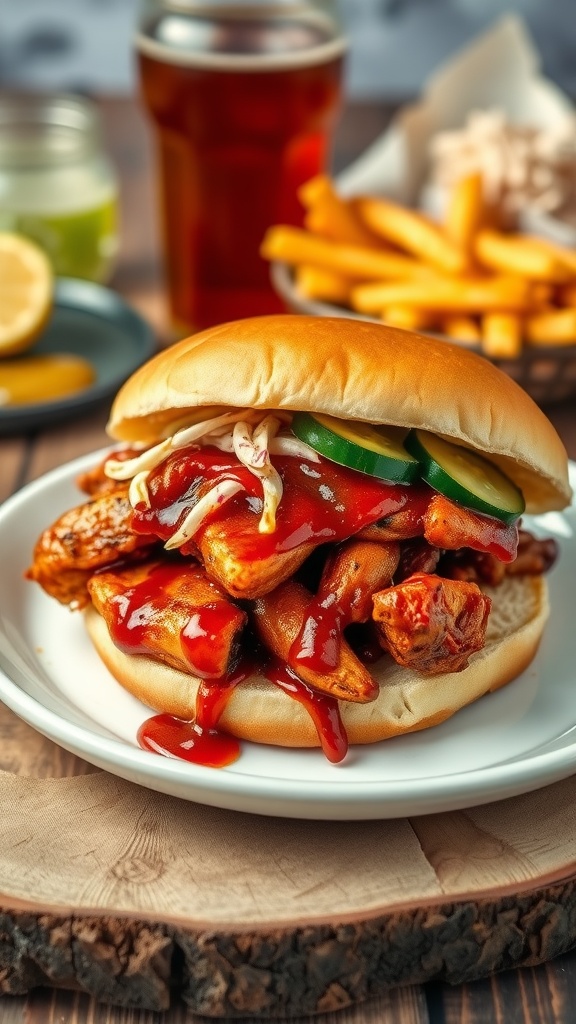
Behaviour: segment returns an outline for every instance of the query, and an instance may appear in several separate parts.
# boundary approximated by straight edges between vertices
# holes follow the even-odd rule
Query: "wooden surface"
[[[567,953],[546,964],[496,975],[490,979],[452,987],[435,983],[394,989],[355,1007],[298,1019],[326,1024],[488,1024],[495,1021],[505,1024],[567,1024],[573,1022],[576,991],[576,955]],[[169,339],[160,275],[150,155],[146,130],[136,108],[128,101],[102,103],[108,145],[122,176],[122,247],[119,265],[112,284],[152,322],[162,342]],[[519,948],[508,962],[532,962],[563,949],[576,917],[572,888],[562,883],[571,859],[576,864],[576,850],[555,843],[554,812],[574,803],[571,781],[554,788],[557,807],[544,798],[534,819],[534,830],[526,835],[525,861],[515,855],[511,861],[510,890],[522,888],[522,872],[529,875],[534,857],[546,856],[548,891],[538,894],[530,912],[541,914],[531,931],[541,937],[540,948]],[[474,871],[485,872],[486,861],[502,852],[506,832],[497,837],[483,826],[485,811],[417,820],[409,834],[415,858],[425,849],[432,887],[440,885],[446,898],[474,884]],[[194,1014],[180,998],[164,1013],[121,1009],[97,1003],[84,994],[41,988],[26,996],[4,997],[0,1002],[0,1019],[3,1024],[195,1024],[207,1019]],[[105,411],[95,415],[35,436],[4,439],[0,442],[0,500],[51,467],[105,444]],[[4,709],[0,714],[0,769],[44,779],[91,775],[93,768],[38,735]],[[336,161],[342,167],[376,135],[390,116],[386,108],[358,107],[346,112],[339,134]],[[566,405],[548,411],[564,438],[572,458],[576,458],[576,425],[574,408]],[[450,862],[449,823],[466,819],[469,853],[460,864]],[[45,802],[48,814],[60,816],[64,810],[53,797],[55,784],[36,782],[36,814]],[[74,788],[88,807],[90,794],[116,782],[100,774],[92,780],[79,778]],[[4,830],[29,819],[30,809],[20,801],[10,805],[4,798]],[[492,921],[477,924],[478,935],[484,926],[487,939],[501,932],[519,898],[501,906],[497,929]],[[3,880],[16,892],[23,858],[15,857],[13,877]],[[226,812],[199,811],[204,827]],[[162,982],[163,955],[159,945],[155,953],[159,977]],[[375,823],[363,823],[348,833],[377,830]],[[453,976],[464,976],[462,962],[452,964]],[[78,948],[89,941],[86,932],[76,934]],[[437,976],[449,977],[449,964],[440,965]],[[81,904],[82,893],[70,893],[70,901]],[[62,857],[73,856],[73,850],[64,843]],[[131,858],[132,871],[142,866],[137,856]],[[32,800],[30,787],[22,791],[22,800]],[[407,872],[404,860],[397,869],[400,879]],[[127,954],[125,975],[134,963]],[[26,917],[19,919],[24,935]],[[506,967],[505,955],[496,964]],[[515,938],[522,944],[521,928]],[[337,1005],[337,989],[331,1005]]]

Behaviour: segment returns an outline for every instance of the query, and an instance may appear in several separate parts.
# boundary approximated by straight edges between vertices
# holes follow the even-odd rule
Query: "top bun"
[[[113,439],[150,443],[164,436],[174,422],[204,407],[221,407],[296,410],[323,413],[345,419],[426,429],[482,452],[505,471],[523,491],[529,513],[563,508],[571,498],[566,451],[551,423],[526,392],[492,363],[462,347],[382,324],[342,318],[281,315],[252,318],[219,325],[182,340],[147,362],[125,383],[115,399],[107,429]]]

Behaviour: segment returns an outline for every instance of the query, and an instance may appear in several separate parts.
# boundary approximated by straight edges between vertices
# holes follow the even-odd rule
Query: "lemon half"
[[[20,235],[6,232],[0,232],[0,357],[16,354],[30,348],[40,333],[49,316],[52,306],[54,283],[51,265],[45,253],[34,243]]]

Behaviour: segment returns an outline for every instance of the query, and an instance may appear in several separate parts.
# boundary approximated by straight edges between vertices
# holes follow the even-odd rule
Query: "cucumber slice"
[[[423,430],[415,429],[407,437],[406,446],[421,463],[422,478],[432,487],[447,497],[469,508],[500,520],[508,525],[514,523],[524,511],[525,505],[522,493],[504,473],[487,459],[475,452]]]
[[[403,442],[407,432],[404,428],[372,426],[366,423],[345,421],[323,414],[295,413],[291,426],[294,434],[320,454],[339,464],[394,483],[410,483],[420,476],[419,462],[405,448]]]

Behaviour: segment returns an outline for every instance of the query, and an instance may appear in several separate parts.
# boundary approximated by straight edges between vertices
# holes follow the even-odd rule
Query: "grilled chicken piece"
[[[253,556],[255,544],[254,533],[254,517],[248,513],[237,512],[220,521],[210,523],[199,531],[195,538],[195,545],[209,576],[217,581],[234,598],[252,600],[266,594],[293,575],[317,545],[306,542],[285,552],[275,552],[262,558]]]
[[[91,497],[95,497],[104,493],[109,493],[117,490],[126,491],[126,483],[111,479],[104,475],[103,463],[98,466],[93,468],[78,476],[76,480],[76,484],[80,490]]]
[[[413,484],[409,504],[407,508],[383,518],[359,531],[355,536],[359,539],[381,542],[400,541],[419,536],[424,533],[424,518],[433,492],[427,487],[420,487]]]
[[[517,524],[507,525],[494,518],[474,512],[437,493],[430,501],[424,517],[424,536],[430,544],[442,549],[456,549],[467,547],[490,552],[505,562],[510,562],[515,558],[518,540]]]
[[[27,578],[38,582],[46,592],[62,603],[80,609],[88,603],[87,581],[95,570],[134,555],[138,557],[140,550],[156,542],[155,538],[134,534],[130,527],[131,508],[125,486],[100,495],[93,500],[68,511],[42,533],[35,547],[33,565],[26,571]]]
[[[196,563],[179,561],[175,562],[153,562],[94,574],[87,585],[95,607],[106,621],[114,643],[128,654],[146,654],[175,668],[205,678],[221,678],[234,668],[239,650],[239,638],[247,620],[247,614],[231,602],[221,588],[208,579],[202,567]]]
[[[468,548],[446,552],[440,563],[440,574],[453,579],[490,584],[495,586],[502,582],[505,575],[540,575],[546,573],[553,566],[558,554],[558,545],[554,538],[538,539],[528,531],[520,530],[516,557],[512,562],[504,564],[487,552],[474,551]]]
[[[438,564],[438,571],[441,576],[451,579],[465,582],[484,583],[493,586],[499,585],[510,568],[490,553],[472,550],[471,548],[463,548],[453,551],[446,551]]]
[[[290,649],[302,626],[312,596],[308,590],[291,579],[282,584],[272,592],[256,600],[254,604],[254,621],[257,632],[265,647],[291,667],[297,675],[314,688],[335,698],[353,702],[365,703],[374,700],[378,694],[378,686],[344,640],[341,644],[339,661],[335,670],[329,673],[319,672],[307,666],[300,666],[291,660]]]
[[[413,669],[425,675],[460,671],[466,667],[471,654],[483,648],[491,602],[475,584],[443,579],[437,576],[422,573],[414,575],[402,583],[374,595],[374,618],[378,625],[379,638],[382,645],[400,665]]]
[[[438,565],[442,552],[436,547],[429,544],[423,536],[407,540],[401,545],[399,563],[395,575],[396,582],[401,582],[415,573],[434,573]]]
[[[301,669],[302,665],[318,668],[319,664],[327,673],[338,667],[343,630],[352,623],[363,623],[370,619],[372,612],[372,594],[390,584],[399,560],[399,545],[393,542],[386,544],[352,539],[336,547],[326,562],[317,592],[311,600],[299,632],[290,650],[291,663]]]
[[[520,529],[517,556],[515,560],[506,566],[506,573],[513,575],[540,575],[546,573],[554,564],[558,556],[558,544],[554,538],[537,538],[528,531]]]
[[[105,474],[104,468],[107,461],[113,456],[109,453],[100,463],[78,476],[76,482],[79,489],[89,495],[94,496],[119,489],[126,491],[126,482],[112,479]],[[142,453],[128,448],[115,451],[113,457],[115,461],[123,461]]]
[[[325,565],[316,597],[318,604],[335,604],[341,609],[343,626],[353,622],[365,622],[370,618],[372,610],[372,594],[390,583],[398,565],[400,553],[399,544],[392,542],[385,544],[353,539],[338,546]]]

